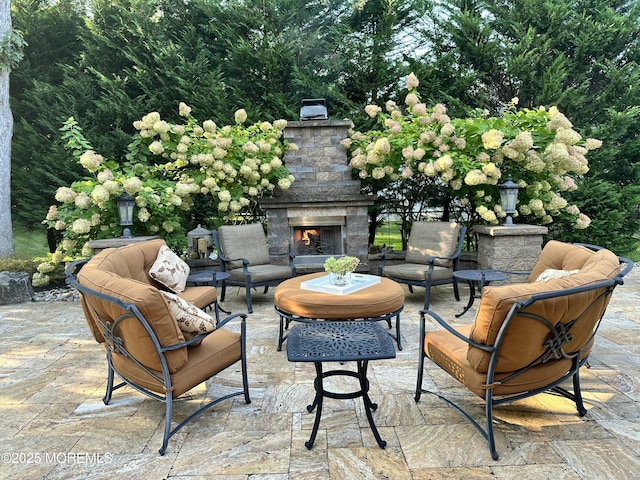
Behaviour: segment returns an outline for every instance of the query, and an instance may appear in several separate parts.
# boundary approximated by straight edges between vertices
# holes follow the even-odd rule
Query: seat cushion
[[[241,358],[242,351],[240,334],[220,328],[206,337],[199,346],[189,349],[189,355],[188,360],[180,371],[171,373],[172,392],[174,396],[179,396],[237,361]],[[166,393],[164,385],[132,362],[121,355],[113,355],[114,366],[119,372],[134,383],[157,393]],[[162,379],[162,374],[159,370],[154,373]]]
[[[239,225],[232,225],[222,226],[217,229],[221,249],[225,257],[232,259],[244,258],[248,260],[251,265],[258,265],[269,264],[271,261],[269,253],[268,246],[262,225],[257,224]],[[240,268],[243,266],[241,261],[229,262],[229,269]]]
[[[426,355],[438,365],[467,388],[483,398],[487,389],[486,372],[478,372],[470,363],[467,358],[468,344],[444,329],[426,333],[423,349]],[[557,361],[535,366],[519,375],[511,382],[503,380],[512,372],[505,372],[494,376],[493,394],[498,396],[519,393],[543,387],[566,374],[571,369],[571,361],[567,359],[562,359]],[[470,334],[472,324],[455,329],[466,336]],[[494,383],[502,380],[502,383]]]
[[[439,222],[414,222],[412,226],[405,258],[406,263],[414,263],[423,264],[428,263],[428,259],[434,256],[447,257],[453,255],[457,248],[460,227],[457,223]],[[451,267],[453,262],[449,261],[436,260],[436,265],[444,267]]]
[[[188,287],[182,292],[178,294],[178,296],[201,309],[208,307],[217,301],[217,291],[215,287],[207,286],[195,286],[193,287]]]
[[[249,266],[248,270],[250,274],[252,283],[269,282],[292,278],[292,269],[288,266],[266,264],[264,265],[259,265]],[[242,268],[229,270],[230,278],[233,281],[243,283],[245,282],[245,276]]]
[[[382,272],[384,276],[394,278],[414,281],[419,282],[426,282],[428,277],[429,265],[413,263],[406,263],[402,264],[390,265],[384,267]],[[452,279],[453,272],[453,268],[435,266],[430,277],[431,281],[435,281],[447,279]]]
[[[307,290],[301,288],[300,283],[328,274],[326,273],[316,273],[292,278],[281,283],[274,292],[274,301],[277,308],[286,313],[308,318],[338,320],[372,318],[394,312],[404,306],[404,289],[391,279],[381,278],[379,283],[347,295],[338,295]]]

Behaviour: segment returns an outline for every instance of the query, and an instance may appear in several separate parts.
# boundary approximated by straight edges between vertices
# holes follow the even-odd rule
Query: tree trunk
[[[0,258],[14,255],[14,249],[11,216],[10,176],[11,170],[11,142],[13,130],[13,120],[9,100],[9,66],[3,68],[0,63]],[[0,0],[0,40],[10,34],[12,28],[10,12],[10,0]]]

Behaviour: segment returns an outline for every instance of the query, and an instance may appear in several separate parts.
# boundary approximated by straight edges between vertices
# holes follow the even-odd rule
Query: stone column
[[[473,227],[475,232],[478,236],[478,269],[493,269],[517,272],[526,272],[531,270],[537,261],[542,249],[543,237],[549,232],[547,227],[531,225],[496,226],[479,225]],[[521,282],[527,279],[522,275],[511,275],[508,281]]]

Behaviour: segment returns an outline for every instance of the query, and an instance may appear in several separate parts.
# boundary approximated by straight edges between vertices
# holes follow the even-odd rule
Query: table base
[[[378,405],[372,402],[368,394],[369,388],[369,383],[367,376],[368,360],[357,361],[357,372],[345,370],[334,370],[323,372],[322,366],[322,362],[314,362],[316,371],[316,377],[314,384],[316,395],[312,404],[307,406],[307,410],[311,413],[316,408],[316,414],[312,431],[310,438],[305,444],[307,449],[311,449],[315,441],[319,426],[322,412],[323,398],[344,399],[350,399],[362,397],[365,411],[370,427],[380,448],[385,448],[388,443],[381,438],[373,419],[372,412],[376,410]],[[332,376],[348,376],[357,378],[359,380],[360,390],[354,392],[340,393],[328,391],[324,389],[324,379]]]

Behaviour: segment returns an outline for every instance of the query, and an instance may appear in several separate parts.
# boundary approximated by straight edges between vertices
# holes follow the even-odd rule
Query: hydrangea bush
[[[59,187],[54,198],[60,203],[51,206],[44,222],[62,233],[62,239],[50,262],[42,263],[33,279],[35,286],[48,284],[50,273],[56,264],[66,259],[93,254],[89,244],[91,240],[121,236],[116,198],[125,192],[135,197],[134,225],[131,230],[137,235],[161,235],[173,249],[182,249],[186,241],[185,220],[194,204],[194,197],[201,194],[214,208],[214,213],[221,221],[229,221],[260,197],[270,195],[276,187],[288,189],[294,179],[284,165],[283,157],[285,149],[295,149],[296,145],[283,139],[286,119],[244,126],[248,116],[242,109],[235,112],[235,125],[218,126],[210,119],[201,124],[192,116],[190,107],[181,102],[179,112],[185,123],[173,124],[163,120],[157,112],[151,112],[133,124],[137,132],[128,148],[125,162],[120,163],[104,158],[92,148],[74,119],[70,118],[62,128],[63,138],[88,175],[68,187]]]
[[[383,107],[369,104],[365,109],[366,113],[377,120],[378,128],[367,132],[352,131],[342,145],[350,151],[350,166],[359,172],[360,179],[386,179],[390,182],[417,181],[445,187],[459,210],[463,221],[471,225],[480,223],[497,224],[507,215],[501,208],[498,185],[511,175],[520,187],[516,214],[521,223],[548,224],[557,216],[565,217],[578,229],[586,228],[591,220],[574,205],[569,205],[562,195],[577,188],[575,179],[588,171],[587,152],[601,146],[601,140],[585,139],[573,129],[570,120],[556,108],[517,109],[517,97],[509,103],[500,116],[490,116],[488,112],[476,111],[476,116],[458,119],[449,117],[445,106],[440,104],[430,108],[421,102],[417,89],[420,81],[412,74],[407,77],[407,94],[404,100],[406,108],[402,109],[391,100]]]

